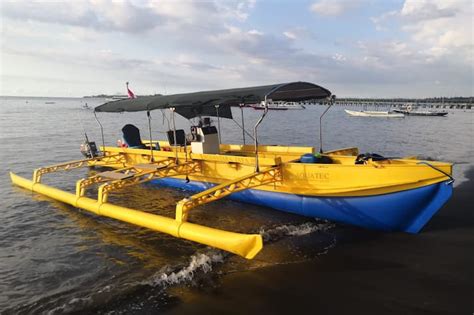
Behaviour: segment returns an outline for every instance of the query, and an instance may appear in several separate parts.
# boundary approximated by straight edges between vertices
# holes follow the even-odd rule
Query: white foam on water
[[[195,276],[198,272],[208,273],[212,271],[214,264],[223,262],[226,254],[213,250],[207,253],[198,253],[191,256],[190,259],[189,264],[176,271],[172,271],[173,267],[169,266],[163,268],[149,280],[139,283],[135,283],[135,285],[146,285],[154,287],[160,287],[165,288],[172,285],[189,282],[192,281]],[[81,298],[73,297],[68,301],[45,312],[45,314],[52,315],[71,312],[86,308],[94,303],[95,298],[99,295],[108,293],[112,291],[112,285],[107,285],[97,291],[94,295]],[[134,304],[131,306],[138,310],[142,306]],[[117,313],[115,309],[112,313]]]
[[[181,269],[177,271],[167,272],[161,272],[153,276],[151,280],[147,283],[153,286],[161,286],[165,287],[171,285],[188,282],[192,280],[197,272],[209,273],[212,269],[214,264],[218,263],[222,263],[224,260],[224,255],[220,253],[216,252],[206,254],[200,253],[192,255],[191,260],[189,264]]]
[[[283,225],[272,228],[267,230],[261,229],[260,233],[265,241],[273,241],[281,238],[287,236],[301,236],[309,234],[318,231],[325,231],[329,229],[334,227],[334,224],[326,222],[307,222],[302,224],[296,225]]]
[[[92,298],[90,297],[86,297],[84,298],[73,298],[69,301],[66,303],[52,309],[47,312],[46,314],[50,315],[67,313],[70,312],[75,311],[84,307],[92,302]]]
[[[202,273],[206,274],[212,271],[214,266],[219,263],[223,263],[227,254],[216,250],[211,250],[206,253],[197,253],[191,256],[188,264],[180,269],[171,266],[167,266],[163,268],[149,279],[140,284],[164,288],[174,285],[190,282],[195,278],[197,273]],[[320,231],[325,231],[333,227],[334,224],[318,221],[320,222],[306,222],[298,225],[288,224],[277,226],[266,230],[262,229],[260,232],[265,241],[275,241],[284,237],[291,236],[301,236]],[[47,314],[57,314],[67,312],[76,311],[89,305],[93,302],[93,298],[89,296],[84,298],[73,298],[67,302],[48,311]],[[98,294],[110,292],[113,286],[106,285],[96,293]]]

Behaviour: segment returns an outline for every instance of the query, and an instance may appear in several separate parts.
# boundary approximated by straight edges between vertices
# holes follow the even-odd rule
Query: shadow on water
[[[474,255],[471,250],[474,245],[471,205],[474,174],[473,168],[467,174],[468,180],[457,187],[453,200],[445,205],[440,214],[420,234],[394,233],[382,233],[344,226],[337,226],[330,230],[337,243],[327,255],[318,256],[299,262],[269,265],[256,271],[250,269],[223,275],[219,280],[219,285],[212,290],[176,287],[170,290],[184,301],[167,309],[166,314],[211,314],[215,313],[238,314],[258,313],[287,314],[293,313],[308,314],[320,313],[339,314],[355,313],[374,314],[466,314],[472,312],[473,273]],[[303,239],[317,237],[317,235],[306,235]],[[465,224],[459,224],[463,218],[467,218]]]
[[[52,248],[55,256],[34,259],[33,263],[43,264],[76,265],[76,270],[69,268],[64,274],[56,276],[70,280],[38,294],[33,301],[14,307],[5,309],[4,313],[53,313],[72,312],[107,305],[126,296],[142,296],[142,291],[150,291],[150,287],[159,293],[161,287],[145,283],[147,279],[151,279],[156,273],[156,269],[171,268],[169,263],[177,268],[188,263],[188,258],[193,256],[201,246],[197,246],[189,242],[181,242],[174,238],[161,235],[148,230],[100,217],[53,200],[18,188],[16,193],[22,194],[47,208],[45,215],[59,218],[49,223],[52,233],[70,244],[63,250],[54,249],[54,236],[50,235],[50,244],[46,252],[50,253]],[[44,283],[48,279],[43,276],[39,279]],[[163,302],[160,294],[155,294],[158,299]]]
[[[434,231],[451,230],[461,228],[474,228],[474,212],[471,207],[467,206],[467,205],[471,204],[469,200],[471,199],[473,193],[472,188],[474,184],[474,168],[470,168],[465,175],[467,181],[463,182],[454,189],[453,196],[441,210],[436,214],[425,228],[425,232]]]
[[[43,206],[43,216],[55,216],[56,220],[49,223],[52,233],[67,241],[67,253],[62,257],[50,257],[49,263],[61,264],[66,263],[81,266],[74,272],[85,271],[86,277],[71,273],[61,276],[74,282],[40,293],[30,302],[5,310],[6,313],[49,313],[78,312],[107,313],[112,311],[116,313],[151,312],[173,307],[180,303],[181,297],[167,293],[169,287],[211,288],[218,286],[218,278],[224,274],[253,270],[274,265],[300,262],[325,253],[337,244],[332,234],[333,224],[232,201],[225,200],[196,209],[192,216],[193,220],[224,229],[260,231],[265,239],[266,249],[256,260],[250,261],[197,244],[92,214],[43,196],[15,187],[15,192],[27,198],[33,198],[31,202]],[[113,202],[173,217],[175,202],[190,192],[144,185],[117,192],[110,197]],[[53,178],[45,178],[46,182],[63,185],[75,175],[70,173],[67,180],[62,179],[60,184]],[[91,197],[96,196],[96,191],[92,189],[86,193]],[[88,175],[93,174],[97,170],[88,170]],[[40,263],[46,263],[45,259],[36,261]],[[88,275],[87,270],[95,271]]]

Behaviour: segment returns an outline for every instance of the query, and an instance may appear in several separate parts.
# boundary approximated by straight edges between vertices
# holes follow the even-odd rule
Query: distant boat
[[[401,113],[408,116],[439,116],[437,117],[444,116],[445,116],[449,113],[446,111],[437,111],[421,110],[417,110],[418,106],[413,106],[409,104],[409,105],[402,106],[400,109],[395,109],[394,111],[398,113]]]
[[[346,110],[345,108],[345,112],[351,116],[364,117],[376,117],[397,118],[403,118],[405,114],[400,113],[396,113],[387,111],[358,111]]]
[[[416,111],[398,110],[394,110],[395,112],[405,114],[403,115],[412,116],[445,116],[449,113],[446,111],[439,111],[441,112],[435,111]]]
[[[53,101],[46,101],[45,104],[55,104],[55,102]]]
[[[292,102],[277,101],[273,102],[268,102],[268,109],[271,110],[286,110],[290,109],[295,110],[300,110],[305,109],[305,106],[298,102]],[[261,110],[265,109],[265,102],[260,102],[262,103],[255,104],[250,107],[252,107],[256,110]]]
[[[83,107],[81,108],[86,109],[92,109],[87,103],[81,106]]]

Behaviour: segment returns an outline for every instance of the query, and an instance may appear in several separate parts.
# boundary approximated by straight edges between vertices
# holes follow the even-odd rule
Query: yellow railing
[[[95,162],[101,161],[105,163],[115,163],[113,164],[121,163],[125,166],[125,160],[123,154],[117,153],[119,154],[112,154],[93,158],[67,162],[46,167],[35,169],[33,175],[33,182],[40,183],[42,175],[49,173],[60,171],[66,171],[83,167],[87,166],[91,166],[95,164]]]
[[[221,184],[187,198],[183,199],[177,203],[176,210],[176,220],[180,222],[187,221],[189,211],[194,207],[221,199],[231,194],[258,186],[281,182],[282,178],[280,167],[274,167],[247,175]]]

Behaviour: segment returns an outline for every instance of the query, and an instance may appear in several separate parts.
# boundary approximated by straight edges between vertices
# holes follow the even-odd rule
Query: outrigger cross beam
[[[452,192],[452,164],[434,161],[421,161],[414,158],[386,158],[378,154],[359,154],[357,147],[329,151],[320,149],[320,155],[315,148],[307,146],[261,145],[258,140],[257,127],[267,113],[269,101],[297,102],[311,100],[315,102],[332,104],[334,100],[329,90],[305,81],[264,86],[161,96],[154,96],[110,102],[95,108],[94,114],[102,112],[147,111],[150,140],[141,140],[139,129],[132,125],[123,129],[125,146],[115,147],[105,146],[104,140],[99,154],[91,149],[96,147],[88,142],[85,146],[87,159],[40,168],[34,171],[32,181],[10,173],[11,180],[14,184],[91,212],[228,251],[249,259],[253,258],[263,247],[261,234],[245,234],[221,230],[190,222],[193,208],[228,197],[241,201],[310,217],[320,218],[371,229],[418,233],[430,219],[450,197]],[[174,218],[154,214],[109,203],[111,193],[146,182],[194,191],[194,195],[177,202]],[[231,106],[239,106],[242,114],[246,104],[261,103],[265,104],[264,112],[254,127],[254,145],[221,143],[219,119],[232,118]],[[93,166],[108,167],[109,170],[78,180],[74,194],[41,183],[42,176],[62,171]],[[155,109],[170,110],[172,115],[168,121],[168,141],[153,141],[149,112]],[[199,123],[191,126],[189,134],[177,129],[174,120],[176,113],[188,119],[199,118]],[[97,188],[97,198],[89,198],[85,191]],[[217,129],[212,123],[211,117],[217,117]],[[246,131],[242,120],[243,136]],[[127,130],[133,131],[125,137]]]
[[[220,230],[187,222],[187,215],[183,215],[183,209],[187,211],[200,204],[213,201],[209,199],[202,202],[188,204],[178,203],[176,213],[176,219],[153,214],[108,203],[108,194],[114,191],[155,179],[181,175],[199,173],[201,169],[201,161],[190,161],[186,163],[175,164],[173,159],[164,159],[151,163],[144,163],[101,173],[77,181],[75,194],[70,193],[42,184],[40,175],[57,171],[74,169],[79,167],[97,165],[101,162],[108,164],[112,159],[120,164],[125,155],[119,154],[78,161],[37,169],[33,180],[28,180],[11,173],[11,180],[17,185],[69,204],[92,212],[96,214],[109,217],[144,227],[218,248],[240,255],[248,259],[253,258],[261,249],[263,245],[261,236],[257,234],[242,234]],[[238,181],[232,181],[232,185],[238,189],[243,190],[240,185],[258,185],[260,176],[256,175],[254,180],[249,176]],[[94,184],[101,184],[98,189],[98,196],[96,200],[89,198],[85,196],[86,188]],[[213,193],[213,200],[220,199],[217,193],[218,189],[210,189],[208,194]],[[262,184],[269,182],[264,172]],[[222,194],[221,198],[232,192],[230,187],[227,194]],[[203,200],[193,195],[192,200]]]

